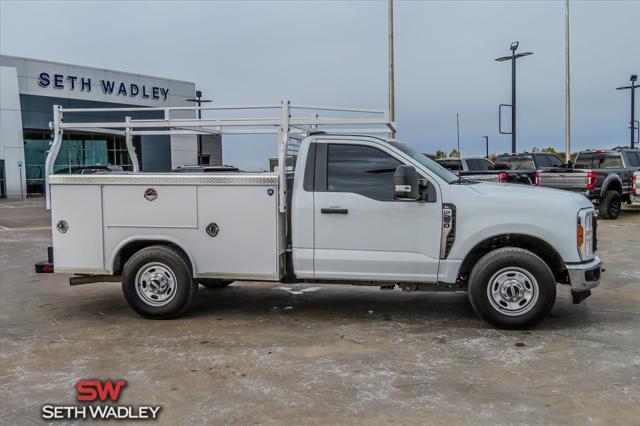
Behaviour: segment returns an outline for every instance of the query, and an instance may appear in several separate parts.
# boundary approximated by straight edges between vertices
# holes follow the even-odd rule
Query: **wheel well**
[[[538,256],[547,263],[554,275],[556,282],[565,283],[569,283],[567,269],[561,257],[555,249],[548,243],[543,240],[536,237],[520,234],[504,234],[488,238],[476,245],[466,256],[461,266],[459,276],[459,281],[467,281],[469,275],[473,267],[481,257],[493,250],[505,247],[518,247],[532,252]]]
[[[606,188],[605,193],[606,195],[606,191],[613,190],[614,190],[620,194],[622,193],[622,189],[621,182],[617,180],[611,180],[613,181],[609,182]]]
[[[170,247],[176,250],[184,259],[191,271],[193,271],[193,266],[189,257],[185,251],[179,246],[173,242],[161,240],[136,240],[127,243],[120,248],[113,261],[113,275],[120,275],[127,261],[138,251],[150,246],[161,245]]]

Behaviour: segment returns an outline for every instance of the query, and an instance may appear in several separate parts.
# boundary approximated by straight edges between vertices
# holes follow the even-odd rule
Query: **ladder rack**
[[[279,182],[279,208],[282,213],[286,212],[286,161],[288,145],[291,138],[300,140],[314,132],[324,132],[334,134],[388,134],[396,131],[396,124],[390,121],[389,111],[383,110],[315,106],[293,105],[288,101],[284,101],[277,105],[219,106],[195,107],[155,107],[109,108],[63,108],[56,104],[53,108],[53,120],[50,124],[53,137],[45,162],[46,194],[47,210],[51,207],[49,177],[53,172],[53,167],[62,143],[64,131],[80,131],[124,136],[134,172],[139,172],[139,165],[133,142],[133,136],[162,135],[258,135],[273,134],[277,135]],[[119,113],[118,121],[99,121],[95,122],[82,120],[73,122],[65,122],[65,114],[69,114],[74,119],[85,114],[94,115],[98,113]],[[199,111],[213,111],[221,113],[238,113],[240,117],[228,118],[192,118]],[[126,113],[148,113],[156,111],[161,118],[141,119],[133,119]],[[264,115],[259,117],[250,116],[257,113]]]

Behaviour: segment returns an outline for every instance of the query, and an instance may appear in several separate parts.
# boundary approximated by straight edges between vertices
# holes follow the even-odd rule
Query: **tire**
[[[622,208],[620,195],[617,191],[613,190],[608,190],[605,195],[600,201],[598,208],[598,212],[600,217],[604,219],[617,219],[619,216]]]
[[[529,251],[514,247],[506,247],[494,250],[483,256],[474,266],[470,275],[468,289],[468,295],[472,306],[478,316],[490,323],[502,328],[528,328],[538,323],[548,315],[554,305],[556,297],[556,284],[554,276],[550,268],[540,257]]]
[[[216,279],[201,279],[197,280],[197,282],[204,287],[214,289],[220,289],[225,288],[231,284],[233,283],[233,281],[229,281]]]
[[[198,288],[192,276],[190,267],[179,252],[172,248],[160,245],[156,245],[142,249],[134,254],[125,264],[122,277],[122,287],[124,295],[130,307],[143,317],[153,319],[171,319],[180,316],[189,308]]]

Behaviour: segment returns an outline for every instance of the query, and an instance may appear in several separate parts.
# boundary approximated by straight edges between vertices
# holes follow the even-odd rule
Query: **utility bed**
[[[121,267],[118,257],[130,242],[145,240],[163,240],[181,247],[190,247],[190,261],[195,277],[229,279],[280,280],[284,250],[284,215],[278,212],[278,175],[269,173],[180,174],[176,173],[158,174],[125,173],[98,175],[54,175],[50,176],[52,224],[59,231],[53,233],[56,272],[83,274],[118,274]]]

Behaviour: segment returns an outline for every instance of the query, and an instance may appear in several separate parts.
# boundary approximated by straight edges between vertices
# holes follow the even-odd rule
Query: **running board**
[[[71,286],[78,285],[87,284],[101,282],[121,282],[121,276],[115,275],[117,276],[111,275],[84,275],[82,276],[75,276],[69,278],[69,282]]]

